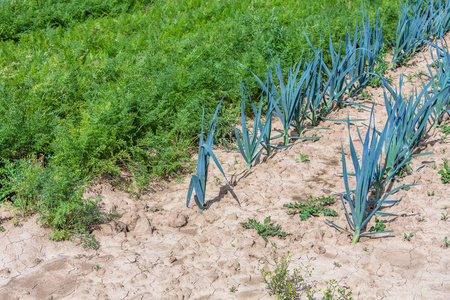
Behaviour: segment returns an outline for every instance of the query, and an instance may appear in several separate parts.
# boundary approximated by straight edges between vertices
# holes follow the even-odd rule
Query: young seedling
[[[228,291],[232,292],[236,292],[237,291],[237,287],[234,285],[228,289],[230,290]]]
[[[448,160],[444,158],[444,169],[442,169],[437,173],[441,175],[441,180],[443,184],[449,183],[450,179],[450,169],[449,162]]]
[[[417,220],[418,222],[422,222],[425,221],[425,216],[421,216],[423,217],[418,217]]]
[[[343,267],[342,266],[342,264],[338,263],[340,262],[334,261],[334,265],[339,268]]]
[[[5,230],[3,226],[0,226],[0,232],[4,232]]]
[[[269,215],[264,221],[264,225],[255,220],[249,218],[247,223],[242,222],[240,223],[244,228],[249,229],[251,228],[256,230],[259,235],[267,242],[268,242],[267,236],[278,236],[284,239],[288,233],[281,231],[281,225],[277,224],[279,225],[274,226],[270,224],[271,218]]]
[[[411,241],[411,239],[414,235],[414,233],[410,233],[408,234],[404,233],[404,239],[408,241]]]
[[[427,191],[427,195],[430,196],[434,196],[435,194],[435,192],[433,191]]]
[[[405,188],[401,188],[404,189],[405,191],[409,191],[411,188],[412,187],[403,187]],[[404,184],[402,185],[404,186]]]
[[[449,215],[447,214],[442,213],[441,216],[441,220],[442,220],[446,221],[449,217]]]
[[[450,124],[443,124],[437,127],[441,128],[442,132],[440,143],[444,143],[448,142],[448,136],[450,133]]]
[[[95,265],[94,269],[95,271],[99,271],[101,267],[97,264],[98,265]]]
[[[372,226],[370,229],[371,232],[380,232],[385,231],[386,225],[383,220],[379,220],[376,216],[375,219],[375,226]]]
[[[444,247],[447,248],[450,246],[450,240],[447,239],[447,237],[445,237],[444,242]]]
[[[367,252],[370,250],[366,247],[365,246],[363,250]]]
[[[296,158],[295,161],[298,162],[300,161],[305,163],[309,163],[310,161],[309,156],[305,154],[301,154],[300,152],[300,158]]]
[[[287,214],[292,215],[299,214],[302,221],[304,221],[312,216],[319,216],[320,213],[323,213],[324,216],[337,216],[337,212],[325,207],[331,205],[335,203],[335,200],[333,198],[324,196],[316,198],[312,198],[312,194],[309,194],[306,201],[301,201],[293,203],[285,204],[282,206],[292,209],[287,211]]]

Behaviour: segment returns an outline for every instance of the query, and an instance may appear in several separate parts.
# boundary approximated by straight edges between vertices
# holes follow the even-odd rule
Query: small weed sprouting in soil
[[[444,247],[447,248],[450,246],[450,241],[446,238],[448,237],[445,237],[444,242]]]
[[[442,213],[441,216],[441,220],[442,220],[446,221],[449,217],[449,215],[447,214]]]
[[[296,268],[292,270],[292,276],[288,269],[291,262],[292,255],[289,251],[283,256],[279,256],[277,245],[272,242],[272,257],[275,267],[273,271],[262,268],[258,268],[262,275],[263,279],[263,283],[267,284],[267,288],[269,289],[269,294],[277,296],[281,300],[289,300],[300,299],[299,297],[301,292],[305,292],[307,299],[312,300],[320,299],[325,300],[331,300],[335,299],[344,300],[352,300],[352,292],[347,290],[339,285],[338,281],[334,279],[327,281],[327,288],[324,290],[320,289],[319,291],[315,290],[312,285],[310,285],[306,282],[306,278],[313,276],[309,265],[303,268]],[[316,299],[315,295],[319,292],[323,296]],[[340,266],[342,266],[337,262],[334,263]]]
[[[336,267],[341,268],[342,266],[342,264],[338,263],[340,262],[335,261],[333,262]]]
[[[353,295],[352,291],[348,291],[344,288],[340,286],[339,285],[337,280],[333,279],[327,282],[327,288],[324,292],[324,297],[323,295],[322,300],[335,300],[333,299],[340,300],[350,300],[354,299],[351,296]],[[313,299],[315,298],[311,298],[309,299]]]
[[[425,221],[425,216],[421,216],[423,217],[418,217],[417,220],[418,222],[422,222]]]
[[[443,184],[449,183],[450,179],[450,168],[448,159],[445,159],[444,157],[444,169],[442,169],[437,173],[441,175],[441,180]]]
[[[308,155],[304,154],[301,154],[300,152],[300,158],[296,158],[295,161],[295,162],[299,162],[300,161],[306,163],[310,163],[310,160]]]
[[[370,250],[366,247],[365,246],[363,250],[367,252]]]
[[[4,232],[5,230],[3,226],[0,226],[0,232]]]
[[[234,285],[230,287],[229,290],[231,292],[236,292],[237,291],[237,287]]]
[[[406,187],[402,188],[406,191],[408,191],[412,188],[408,186],[409,187]],[[403,185],[404,185],[404,184],[403,183]]]
[[[448,140],[448,136],[450,133],[450,124],[443,124],[437,127],[441,128],[442,132],[440,143],[446,143]]]
[[[290,264],[292,256],[291,252],[287,252],[287,254],[281,257],[279,257],[277,246],[275,243],[272,243],[272,259],[275,265],[275,271],[266,270],[263,268],[257,268],[261,273],[264,282],[268,287],[270,295],[276,295],[280,299],[293,299],[299,290],[305,287],[303,283],[304,279],[300,274],[300,269],[293,269],[292,275],[289,274],[288,268]],[[310,272],[307,266],[306,271],[310,277]]]
[[[98,271],[102,268],[98,265],[99,264],[95,265],[94,270],[97,271]]]
[[[270,225],[271,217],[272,216],[268,216],[264,221],[264,225],[255,220],[249,218],[247,223],[241,222],[241,224],[244,228],[249,229],[251,228],[256,230],[259,235],[267,242],[268,242],[267,236],[277,236],[284,239],[288,233],[281,231],[281,225],[277,224],[279,225],[273,226],[271,223]]]
[[[330,209],[325,207],[335,203],[335,201],[333,198],[329,197],[322,196],[322,197],[313,198],[312,194],[309,194],[306,201],[301,201],[293,203],[284,204],[283,206],[295,210],[288,210],[286,214],[292,215],[299,214],[302,221],[307,219],[312,216],[317,216],[322,213],[326,216],[336,216],[338,215],[336,211]]]
[[[375,223],[376,223],[374,227],[373,225],[370,229],[371,232],[377,232],[384,231],[386,227],[386,225],[383,220],[379,220],[379,219],[375,217]]]
[[[414,235],[414,233],[410,233],[408,234],[404,233],[404,239],[408,241],[411,241],[411,239]]]
[[[435,194],[435,192],[433,191],[427,191],[427,195],[430,196],[434,196]]]

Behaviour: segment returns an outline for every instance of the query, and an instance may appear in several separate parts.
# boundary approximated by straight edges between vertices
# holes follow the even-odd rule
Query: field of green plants
[[[376,55],[394,45],[394,64],[424,46],[413,34],[419,34],[422,41],[448,27],[448,6],[423,4],[418,11],[402,9],[395,0],[370,1],[362,8],[362,1],[341,0],[295,1],[106,1],[102,0],[66,1],[20,1],[0,0],[0,199],[12,209],[23,215],[39,212],[39,222],[52,227],[54,239],[66,239],[76,235],[88,235],[92,225],[113,216],[98,213],[95,199],[82,199],[85,187],[93,180],[107,178],[114,184],[119,182],[122,172],[131,173],[133,180],[124,189],[133,190],[142,188],[152,179],[179,175],[190,168],[191,149],[197,144],[202,123],[202,108],[205,107],[205,124],[211,120],[217,105],[223,97],[222,112],[215,120],[215,142],[225,144],[241,131],[231,126],[242,107],[242,120],[253,115],[250,101],[240,102],[241,97],[250,97],[258,104],[260,93],[273,96],[275,102],[264,102],[255,111],[257,116],[267,115],[267,107],[273,109],[274,115],[284,120],[286,146],[294,139],[286,133],[293,123],[301,136],[306,124],[317,125],[329,110],[339,107],[344,93],[358,94],[365,84],[382,82],[366,72],[376,70]],[[250,148],[244,135],[240,151],[245,152],[250,167],[259,150]],[[409,17],[426,24],[423,33],[409,25],[401,27],[400,21],[410,22]],[[295,101],[285,100],[293,97],[279,90],[289,72],[287,85],[297,93]],[[265,140],[265,149],[271,151],[270,136],[260,135],[256,142]],[[198,183],[207,179],[198,176],[196,193],[206,188]],[[204,160],[207,164],[211,152],[205,151]],[[288,70],[292,60],[299,69]],[[436,94],[440,88],[435,84]],[[268,63],[272,72],[267,72]]]

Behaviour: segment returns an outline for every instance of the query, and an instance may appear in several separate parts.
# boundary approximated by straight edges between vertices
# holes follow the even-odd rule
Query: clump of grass
[[[293,210],[287,210],[287,214],[292,215],[299,214],[302,221],[306,220],[312,216],[319,216],[321,213],[325,216],[338,216],[337,212],[326,207],[335,203],[334,199],[330,197],[324,197],[326,196],[314,198],[311,193],[307,195],[307,201],[284,204],[283,206]]]
[[[267,217],[266,217],[263,224],[253,219],[248,218],[248,222],[241,222],[241,224],[244,228],[249,229],[255,229],[260,236],[267,242],[268,242],[268,236],[277,236],[284,239],[288,233],[281,231],[282,226],[278,224],[275,226],[271,224],[271,217],[269,216]]]

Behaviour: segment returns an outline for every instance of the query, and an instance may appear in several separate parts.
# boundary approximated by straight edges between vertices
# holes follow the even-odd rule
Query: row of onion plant
[[[342,101],[342,96],[347,92],[353,96],[360,92],[369,80],[383,45],[382,23],[378,14],[373,22],[363,8],[361,24],[357,23],[352,37],[351,26],[347,26],[347,31],[344,55],[341,41],[336,52],[330,37],[329,46],[333,64],[329,67],[323,62],[323,46],[315,49],[310,42],[312,53],[308,60],[301,57],[299,63],[290,67],[286,83],[283,77],[279,59],[273,59],[268,68],[267,78],[265,83],[253,74],[263,91],[257,109],[241,81],[241,117],[242,129],[240,132],[234,124],[239,149],[249,169],[263,151],[259,147],[265,148],[269,157],[273,148],[281,145],[272,144],[271,140],[283,136],[282,147],[286,147],[294,139],[315,140],[320,138],[302,136],[307,130],[317,130],[322,128],[308,128],[306,122],[311,126],[317,126],[333,108],[349,102]],[[399,168],[410,160],[412,151],[423,136],[424,126],[430,115],[430,110],[434,111],[435,119],[439,119],[443,107],[449,103],[441,82],[424,85],[426,92],[431,85],[434,90],[428,94],[423,92],[410,97],[408,102],[390,88],[383,79],[383,85],[392,95],[393,101],[386,102],[390,121],[386,124],[385,135],[379,134],[374,144],[382,144],[386,147],[384,164],[379,163],[382,156],[378,149],[371,152],[368,144],[362,165],[366,169],[366,163],[376,169],[355,176],[366,183],[357,186],[361,189],[372,188],[375,182],[378,197]],[[396,48],[393,58],[398,60],[413,48],[416,50],[421,45],[416,42],[408,44],[408,39],[413,40],[418,38],[405,37],[412,31],[420,31],[422,26],[428,28],[440,28],[441,34],[448,29],[448,17],[441,12],[448,12],[449,4],[438,1],[428,8],[427,21],[432,20],[433,27],[423,20],[421,11],[407,1],[401,5],[401,12],[397,42],[404,40]],[[203,117],[196,176],[192,176],[187,199],[188,207],[194,188],[196,193],[195,200],[200,210],[204,210],[204,203],[209,160],[211,156],[221,172],[225,175],[212,150],[213,138],[215,126],[214,121],[220,108],[219,104],[211,124],[206,142],[203,142]],[[365,199],[364,205],[358,204],[358,211],[366,210],[368,191],[348,190],[342,197],[350,203],[352,214],[356,218],[351,221],[348,212],[347,217],[351,227],[355,232],[354,241],[358,240],[363,228],[373,214],[367,212],[356,214],[356,199],[352,202],[350,194],[357,191],[359,199]],[[448,74],[448,53],[441,38],[441,47],[433,43],[438,53],[435,63],[436,76],[442,81]],[[255,118],[253,131],[248,131],[244,112],[247,95],[252,106]],[[283,127],[283,133],[277,136],[271,136],[273,114],[279,118]],[[410,117],[415,113],[416,101],[422,97],[429,99],[420,105],[426,114],[416,113],[417,117]],[[405,148],[405,138],[395,138],[399,133],[404,134],[407,130],[411,135],[409,139],[410,146]],[[262,109],[267,106],[265,122],[261,121]],[[375,212],[386,199],[386,195],[382,200],[378,200]],[[292,126],[298,131],[296,136],[289,134]],[[348,174],[344,169],[344,177],[348,186]],[[376,162],[368,163],[367,160],[376,158]],[[398,113],[399,108],[405,110],[405,114]],[[413,134],[410,128],[417,126]],[[369,142],[369,134],[364,143]],[[352,152],[352,160],[357,157]],[[410,14],[411,8],[413,12],[412,19]],[[400,26],[402,22],[408,25]],[[430,68],[430,78],[433,73]],[[371,141],[375,140],[372,134]]]
[[[446,32],[450,30],[450,1],[435,0],[425,1],[427,0],[411,1],[408,0],[403,3],[400,2],[399,19],[396,34],[396,39],[394,45],[394,53],[391,63],[391,67],[403,59],[422,49],[430,38],[439,36],[441,31]]]

